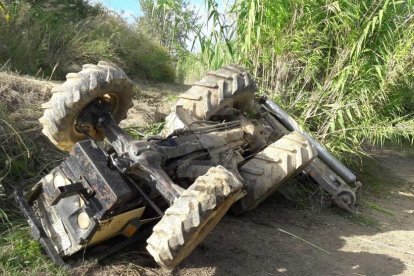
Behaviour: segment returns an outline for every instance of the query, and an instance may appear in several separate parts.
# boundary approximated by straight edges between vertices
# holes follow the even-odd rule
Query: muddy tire
[[[232,211],[236,214],[241,214],[253,209],[265,199],[276,191],[280,186],[299,173],[317,157],[317,151],[306,138],[300,133],[295,131],[284,136],[266,148],[251,159],[239,169],[240,173],[247,183],[246,187],[247,195],[239,201],[232,207]]]
[[[171,269],[177,266],[207,235],[224,215],[232,204],[244,195],[241,182],[230,172],[222,166],[212,168],[204,175],[197,178],[195,182],[176,199],[172,206],[167,209],[163,217],[153,229],[153,233],[147,241],[147,249],[154,258],[156,262],[165,268]]]
[[[255,82],[249,74],[243,68],[233,65],[226,65],[219,69],[209,73],[201,80],[197,82],[186,92],[180,95],[176,104],[172,109],[170,114],[166,119],[166,124],[162,135],[167,135],[175,129],[182,128],[196,120],[210,120],[213,115],[220,115],[234,108],[240,110],[246,110],[253,103],[254,95],[257,90]]]
[[[42,131],[49,139],[54,144],[61,150],[68,151],[77,142],[88,138],[84,134],[77,132],[75,126],[77,118],[87,105],[99,97],[109,96],[113,101],[112,116],[117,123],[126,118],[127,111],[132,107],[133,87],[132,83],[122,69],[111,63],[101,61],[96,65],[86,64],[79,73],[69,73],[66,77],[67,81],[52,90],[53,94],[49,102],[43,104],[44,114],[39,120],[43,127]],[[88,134],[94,138],[99,139],[104,138],[98,134],[90,133]]]

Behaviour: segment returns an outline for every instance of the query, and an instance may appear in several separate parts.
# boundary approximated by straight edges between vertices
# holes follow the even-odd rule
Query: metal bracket
[[[358,188],[363,185],[359,182],[355,182],[355,188],[352,188],[344,181],[333,171],[323,162],[317,158],[308,166],[305,170],[311,178],[317,182],[321,188],[331,195],[334,202],[340,207],[352,213],[355,213],[355,209],[356,197],[355,193]]]
[[[50,206],[56,205],[61,199],[75,195],[80,194],[85,197],[87,197],[91,195],[91,191],[83,186],[82,183],[76,183],[68,185],[62,186],[57,187],[52,194],[47,200]]]
[[[55,248],[52,242],[48,236],[43,228],[41,223],[36,216],[35,216],[31,207],[26,200],[23,191],[21,187],[16,187],[15,194],[15,198],[18,204],[21,211],[31,227],[32,235],[35,239],[39,241],[48,256],[57,264],[61,266],[66,267],[66,265]]]

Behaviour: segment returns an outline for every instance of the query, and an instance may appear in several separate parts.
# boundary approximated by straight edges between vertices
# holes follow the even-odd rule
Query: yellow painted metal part
[[[127,225],[130,220],[141,217],[146,207],[141,208],[135,209],[116,216],[106,220],[101,221],[98,229],[95,233],[91,240],[88,244],[89,245],[97,244],[101,242],[109,239],[117,235],[122,234],[121,232]]]

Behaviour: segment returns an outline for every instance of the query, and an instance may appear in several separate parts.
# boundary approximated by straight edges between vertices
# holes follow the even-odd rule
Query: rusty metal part
[[[331,195],[334,202],[340,207],[352,213],[356,212],[355,211],[356,197],[356,191],[363,185],[357,181],[354,188],[352,188],[345,182],[323,162],[317,158],[305,169],[309,176],[315,180],[319,184],[322,189],[326,191]]]

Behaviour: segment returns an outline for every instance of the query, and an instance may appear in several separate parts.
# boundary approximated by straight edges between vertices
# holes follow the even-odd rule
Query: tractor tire
[[[167,135],[171,133],[176,129],[185,127],[194,121],[201,120],[208,120],[215,115],[221,115],[221,112],[227,111],[233,108],[240,110],[246,110],[253,103],[254,95],[257,90],[256,84],[250,75],[243,69],[234,65],[227,65],[215,71],[208,73],[204,78],[197,82],[186,92],[180,95],[176,104],[172,109],[170,114],[166,119],[166,123],[162,135]]]
[[[128,110],[132,107],[133,89],[133,84],[128,78],[122,69],[111,63],[100,61],[98,65],[86,64],[79,73],[69,73],[66,77],[67,81],[52,90],[53,94],[49,102],[43,104],[44,114],[39,120],[43,127],[42,131],[57,148],[68,152],[76,142],[87,139],[86,135],[77,131],[75,127],[76,121],[79,115],[89,103],[98,98],[108,96],[113,100],[112,116],[117,123],[126,118]],[[104,138],[97,132],[88,133],[92,138],[100,140]]]
[[[298,174],[317,157],[317,151],[307,139],[301,133],[294,131],[284,136],[260,152],[241,167],[239,169],[241,176],[247,181],[246,188],[247,195],[233,205],[232,210],[237,216],[253,209],[261,202],[272,194],[283,184]]]
[[[168,269],[172,269],[178,265],[184,258],[190,254],[193,250],[208,234],[225,214],[232,204],[244,195],[243,184],[229,171],[220,165],[212,168],[204,175],[197,178],[193,184],[176,199],[172,206],[167,209],[162,219],[153,227],[153,233],[147,240],[147,250],[154,258],[157,263],[163,267]]]

